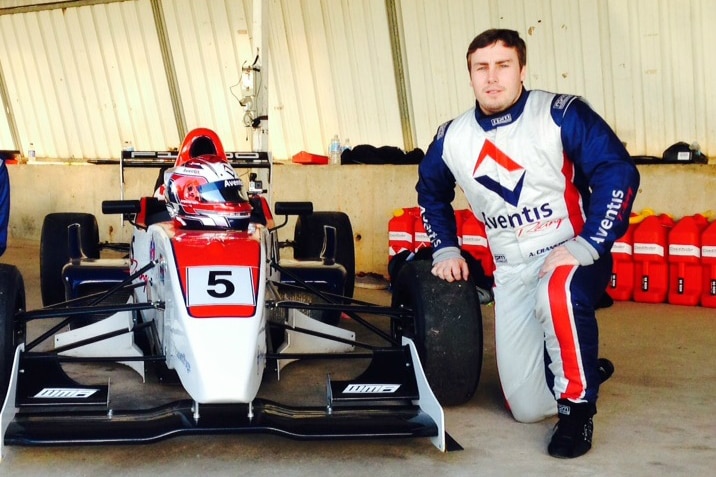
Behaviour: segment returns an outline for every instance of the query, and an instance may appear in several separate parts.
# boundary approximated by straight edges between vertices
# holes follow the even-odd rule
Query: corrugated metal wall
[[[528,44],[528,87],[583,94],[616,130],[632,154],[659,155],[669,145],[679,140],[699,142],[706,153],[716,157],[716,68],[710,46],[716,44],[716,2],[709,0],[406,0],[265,0],[269,5],[268,31],[270,56],[261,63],[268,68],[270,148],[277,159],[285,159],[302,150],[322,153],[334,132],[356,143],[403,146],[403,122],[413,132],[416,147],[426,148],[439,124],[470,107],[473,99],[464,59],[466,47],[475,35],[489,26],[519,29]],[[1,99],[12,120],[0,119],[0,149],[26,148],[32,140],[40,156],[56,158],[117,158],[122,141],[130,139],[140,148],[163,148],[179,144],[181,129],[201,125],[216,128],[229,149],[247,149],[250,132],[243,125],[244,110],[234,95],[243,64],[255,57],[252,32],[252,0],[130,0],[107,2],[72,2],[68,8],[7,11],[0,18],[0,70],[7,96]],[[391,31],[399,34],[405,77],[399,79],[407,92],[403,117],[391,46]],[[389,21],[391,8],[396,12],[397,26]]]
[[[716,157],[716,93],[706,85],[716,85],[716,67],[708,46],[716,44],[716,3],[711,0],[403,0],[396,1],[401,27],[411,128],[415,131],[415,146],[427,148],[438,125],[470,107],[474,100],[465,63],[466,46],[477,33],[494,26],[519,30],[528,44],[528,87],[583,95],[616,130],[633,155],[660,155],[664,149],[676,141],[698,142],[706,153]],[[277,157],[285,157],[302,149],[322,151],[334,130],[350,138],[353,144],[361,142],[402,146],[391,59],[387,24],[382,18],[389,1],[274,0],[271,4],[271,72],[284,68],[271,88],[272,105],[271,122],[272,149]],[[381,132],[369,129],[361,119],[370,117]]]
[[[287,158],[302,150],[325,154],[331,137],[337,133],[344,139],[348,137],[353,145],[360,143],[402,146],[402,137],[385,4],[385,0],[272,0],[269,7],[270,63],[271,68],[269,86],[269,133],[272,152],[276,158]]]
[[[231,92],[240,80],[242,63],[254,59],[249,33],[252,1],[228,0],[130,0],[79,6],[83,2],[72,2],[68,8],[30,9],[0,16],[0,63],[7,90],[8,106],[17,128],[19,148],[25,152],[30,142],[34,143],[38,157],[69,159],[118,157],[123,141],[132,141],[135,146],[145,149],[161,149],[178,146],[186,129],[201,125],[214,127],[231,149],[243,147],[249,134],[243,124],[243,108]],[[13,149],[15,145],[8,124],[0,122],[0,149]]]
[[[155,29],[152,25],[152,12],[148,0],[62,9],[43,10],[0,16],[2,67],[23,151],[33,141],[38,157],[76,158],[116,157],[124,139],[164,145],[169,138],[176,142],[176,132],[162,127],[168,120],[171,126],[172,109]]]
[[[238,99],[241,95],[240,81],[242,65],[253,63],[256,55],[250,35],[252,12],[250,0],[166,0],[161,2],[167,26],[168,40],[180,94],[182,108],[187,130],[197,127],[210,127],[218,133],[229,150],[250,150],[249,135],[243,122],[244,110]]]

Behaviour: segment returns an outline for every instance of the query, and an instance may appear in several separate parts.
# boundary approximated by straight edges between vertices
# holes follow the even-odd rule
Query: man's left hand
[[[579,264],[578,260],[572,255],[566,247],[562,245],[552,250],[546,258],[539,272],[539,278],[541,278],[555,270],[558,266],[569,265],[573,266]]]

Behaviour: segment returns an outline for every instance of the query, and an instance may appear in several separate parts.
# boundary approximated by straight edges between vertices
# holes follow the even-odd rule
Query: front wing
[[[200,404],[189,399],[174,401],[154,408],[119,410],[111,409],[103,398],[89,406],[34,406],[30,397],[39,390],[58,389],[80,391],[88,388],[72,381],[54,361],[35,363],[34,359],[23,363],[21,346],[16,352],[13,377],[0,421],[4,438],[0,445],[0,457],[3,444],[31,446],[104,444],[143,444],[183,435],[269,433],[302,440],[334,439],[428,438],[442,451],[461,450],[460,446],[445,432],[443,411],[429,387],[422,370],[415,347],[411,340],[404,339],[403,347],[374,351],[371,363],[363,374],[349,381],[326,381],[326,406],[288,406],[266,399],[258,398],[247,404]],[[42,372],[42,382],[36,382],[38,366],[51,371]],[[22,368],[30,373],[18,372]]]
[[[197,406],[190,400],[179,401],[160,407],[140,411],[86,412],[50,414],[19,414],[8,427],[5,437],[5,445],[45,445],[147,443],[181,435],[248,433],[272,433],[300,439],[404,437],[431,437],[437,435],[438,427],[432,418],[415,406],[405,406],[380,409],[356,408],[338,409],[327,413],[325,408],[315,407],[296,408],[283,406],[272,401],[257,399],[252,404],[210,405]]]

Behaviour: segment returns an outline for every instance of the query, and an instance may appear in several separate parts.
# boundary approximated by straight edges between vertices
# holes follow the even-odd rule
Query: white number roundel
[[[251,267],[239,266],[201,266],[197,267],[187,267],[187,306],[228,305],[255,305],[255,297]]]

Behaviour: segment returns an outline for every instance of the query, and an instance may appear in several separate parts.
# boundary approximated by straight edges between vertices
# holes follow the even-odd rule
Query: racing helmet
[[[169,169],[165,173],[165,187],[164,191],[166,204],[169,213],[180,226],[186,228],[213,228],[246,230],[249,224],[252,208],[242,182],[226,159],[215,154],[205,154],[190,159],[182,164]]]

